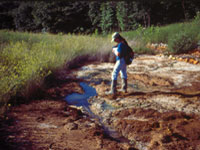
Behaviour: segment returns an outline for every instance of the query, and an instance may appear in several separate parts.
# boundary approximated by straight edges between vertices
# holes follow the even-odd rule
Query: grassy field
[[[110,34],[105,36],[99,35],[85,35],[59,34],[55,35],[47,33],[41,34],[22,32],[17,32],[2,30],[0,30],[0,84],[0,115],[12,104],[9,100],[19,94],[29,99],[34,90],[42,86],[45,77],[54,72],[58,68],[64,68],[68,62],[78,63],[82,62],[73,62],[74,59],[85,55],[89,56],[98,55],[100,57],[105,57],[104,54],[110,53],[113,44],[110,42],[111,38]],[[168,44],[167,53],[177,53],[186,52],[195,46],[196,46],[200,38],[200,32],[199,28],[200,20],[197,16],[196,19],[191,22],[185,23],[179,23],[161,27],[151,27],[145,29],[141,27],[134,31],[125,32],[121,33],[127,40],[136,53],[152,53],[154,52],[145,46],[149,43],[164,43]]]
[[[188,51],[194,48],[200,40],[200,32],[199,28],[200,24],[200,13],[195,19],[190,22],[172,24],[165,26],[160,26],[162,27],[157,26],[153,26],[148,28],[144,28],[140,27],[135,31],[131,31],[123,33],[123,35],[127,37],[129,39],[133,39],[137,41],[137,43],[135,46],[135,51],[139,53],[153,53],[145,46],[149,43],[164,43],[168,45],[167,52],[175,54],[179,53],[183,53]]]
[[[110,42],[110,38],[104,37],[89,36],[83,35],[55,35],[47,33],[45,34],[22,33],[2,30],[0,33],[0,52],[1,50],[0,59],[0,92],[1,108],[6,108],[9,99],[14,96],[19,92],[26,97],[30,95],[34,88],[39,87],[43,84],[43,79],[50,74],[57,68],[61,68],[65,66],[66,63],[71,61],[75,58],[84,55],[88,54],[92,56],[98,52],[103,53],[110,50],[112,46]],[[1,112],[4,112],[4,109],[1,109]],[[80,61],[75,63],[81,63]]]

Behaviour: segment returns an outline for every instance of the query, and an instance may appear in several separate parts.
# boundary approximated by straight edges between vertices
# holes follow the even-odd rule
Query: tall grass
[[[110,40],[111,34],[102,36],[97,34],[91,35],[77,35],[69,34],[65,35],[61,34],[55,35],[47,33],[43,34],[37,34],[25,32],[17,32],[2,30],[0,30],[0,102],[0,113],[3,113],[7,107],[10,99],[20,93],[22,95],[28,99],[32,92],[43,85],[44,78],[56,70],[56,68],[63,68],[69,61],[73,66],[73,63],[81,63],[77,57],[84,56],[89,56],[96,55],[101,56],[110,52],[112,45]],[[196,45],[200,39],[200,32],[199,28],[200,22],[200,15],[198,15],[193,21],[186,23],[179,23],[166,26],[145,28],[140,27],[134,31],[120,33],[125,37],[132,48],[138,53],[155,53],[145,46],[148,43],[164,43],[168,44],[168,53],[175,53],[186,52]]]
[[[133,46],[138,53],[152,53],[151,49],[146,48],[146,44],[149,43],[163,43],[168,44],[168,47],[167,52],[170,53],[180,53],[187,52],[196,46],[197,46],[198,41],[200,41],[200,32],[199,28],[200,24],[200,14],[199,12],[193,21],[189,22],[181,23],[177,23],[159,27],[160,26],[152,26],[148,28],[139,27],[138,29],[134,31],[125,32],[122,34],[132,41],[135,41]]]
[[[56,68],[64,66],[66,63],[81,55],[90,54],[90,55],[98,53],[108,52],[112,46],[109,39],[106,38],[82,35],[70,35],[72,34],[64,35],[42,34],[24,33],[1,30],[0,33],[0,52],[1,50],[0,57],[0,96],[1,112],[4,112],[4,110],[8,104],[8,100],[13,96],[20,92],[21,95],[28,96],[33,89],[40,87],[43,83],[43,79],[54,71]],[[75,63],[81,63],[80,61]]]

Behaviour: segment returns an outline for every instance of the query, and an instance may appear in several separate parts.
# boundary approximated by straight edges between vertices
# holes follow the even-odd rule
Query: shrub
[[[200,25],[200,12],[197,12],[197,15],[195,17],[193,22],[199,25]]]
[[[170,38],[168,44],[168,48],[169,52],[177,54],[183,53],[187,53],[187,52],[195,47],[196,47],[197,43],[195,36],[194,36],[189,32],[184,31],[179,33],[178,33],[174,35],[174,36]]]

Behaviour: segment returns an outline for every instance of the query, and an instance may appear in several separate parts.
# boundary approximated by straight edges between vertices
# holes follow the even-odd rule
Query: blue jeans
[[[125,62],[124,58],[120,58],[122,59],[116,61],[112,74],[112,80],[117,80],[117,78],[120,71],[121,78],[123,79],[127,79],[127,66]]]

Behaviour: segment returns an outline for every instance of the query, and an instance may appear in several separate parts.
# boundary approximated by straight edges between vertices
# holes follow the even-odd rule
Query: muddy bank
[[[126,142],[119,142],[118,140],[114,139],[107,134],[97,118],[91,117],[85,110],[84,112],[79,108],[71,106],[64,100],[66,96],[72,93],[76,93],[83,94],[84,91],[80,84],[84,80],[75,78],[70,75],[65,74],[69,72],[62,71],[60,75],[56,81],[52,81],[49,85],[50,88],[48,88],[45,94],[47,98],[46,99],[34,100],[25,104],[21,104],[17,106],[10,107],[9,111],[5,115],[5,119],[1,119],[0,130],[0,149],[5,150],[14,150],[12,149],[21,150],[28,150],[26,149],[35,150],[60,150],[86,150],[84,149],[93,150],[98,150],[103,149],[108,150],[112,149],[121,150],[128,150],[130,149],[135,150],[131,145]]]
[[[184,113],[176,112],[167,112],[161,113],[155,110],[149,109],[134,109],[130,108],[124,110],[116,111],[113,115],[114,120],[112,121],[112,125],[121,133],[126,137],[136,143],[134,145],[140,149],[156,150],[154,149],[165,149],[170,150],[172,149],[181,150],[185,149],[186,150],[192,149],[197,150],[200,148],[200,128],[199,130],[200,123],[199,116],[188,115]]]
[[[97,150],[104,149],[108,150],[113,149],[128,149],[130,148],[127,144],[119,143],[108,136],[104,132],[102,128],[96,120],[91,118],[87,115],[76,109],[68,106],[64,101],[41,100],[39,101],[35,101],[29,104],[24,104],[17,107],[13,107],[7,115],[7,119],[2,123],[1,128],[1,139],[0,148],[3,150],[11,150],[15,149],[20,150],[46,150],[44,149],[53,150],[86,150],[84,149],[93,150]]]
[[[118,92],[116,96],[107,96],[103,93],[110,89],[110,78],[114,63],[95,63],[71,70],[70,72],[64,71],[57,75],[57,80],[49,83],[49,87],[46,91],[46,99],[35,101],[10,108],[6,120],[2,120],[1,127],[1,149],[53,149],[80,150],[85,149],[98,150],[103,149],[108,150],[112,149],[121,150],[169,150],[173,149],[178,150],[200,150],[200,66],[168,59],[167,57],[151,56],[144,55],[136,58],[133,63],[128,68],[128,93],[122,93]],[[75,93],[83,95],[85,91],[79,83],[83,82],[96,89],[97,95],[89,98],[89,103],[88,107],[95,116],[91,116],[83,107],[69,105],[65,100],[66,96]],[[120,87],[120,76],[118,79],[118,90]]]
[[[98,96],[90,100],[91,106],[91,110],[96,114],[101,117],[103,123],[109,127],[117,131],[132,142],[135,147],[142,150],[165,149],[169,150],[174,149],[180,150],[185,149],[189,149],[200,150],[200,133],[198,127],[200,124],[200,79],[200,66],[174,60],[170,60],[166,57],[152,56],[141,56],[134,60],[133,64],[128,67],[128,93],[125,94],[118,92],[115,97],[105,95],[104,92],[110,88],[110,77],[112,70],[113,64],[88,65],[73,73],[79,78],[88,81],[97,90]],[[118,83],[118,88],[120,88],[120,77]]]

